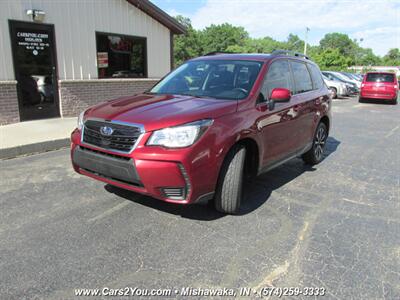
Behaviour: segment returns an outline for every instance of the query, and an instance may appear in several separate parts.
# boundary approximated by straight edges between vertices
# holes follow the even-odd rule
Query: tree
[[[381,58],[373,53],[372,49],[368,48],[362,48],[360,47],[357,52],[357,56],[355,59],[355,64],[357,65],[370,66],[377,65],[381,64]]]
[[[297,35],[292,34],[288,34],[290,35],[288,36],[285,49],[291,50],[296,52],[300,52],[302,53],[304,49],[304,45],[305,45],[304,41],[300,39]]]
[[[181,65],[185,61],[192,58],[196,57],[202,54],[203,50],[202,51],[201,40],[199,34],[199,32],[192,27],[190,19],[182,16],[176,16],[175,18],[183,25],[185,26],[187,30],[186,34],[182,35],[174,35],[174,61],[175,67]]]
[[[177,16],[176,19],[188,29],[186,35],[178,35],[174,37],[174,47],[175,67],[187,60],[213,51],[241,53],[270,53],[278,49],[284,49],[302,52],[304,48],[304,41],[294,34],[289,34],[287,41],[278,41],[270,37],[256,38],[251,38],[246,30],[242,27],[234,26],[230,24],[226,23],[218,25],[211,25],[203,30],[197,30],[192,27],[190,19],[182,16]],[[398,48],[392,49],[382,58],[374,54],[371,48],[363,48],[354,40],[350,39],[347,34],[337,33],[328,33],[323,38],[318,46],[309,45],[307,54],[312,59],[319,64],[321,69],[338,70],[345,70],[350,66],[355,64],[367,66],[380,64],[396,66],[400,66],[400,52]]]
[[[242,53],[270,53],[275,50],[280,49],[284,49],[285,47],[282,42],[279,42],[270,37],[266,37],[262,38],[249,38],[244,41],[243,45],[239,46],[240,45],[232,45],[227,48],[228,53],[229,52]]]
[[[383,64],[387,66],[400,66],[400,52],[399,48],[392,48],[394,49],[390,49],[387,54],[383,57]]]
[[[243,27],[239,27],[226,23],[219,25],[212,25],[204,29],[201,33],[201,40],[203,48],[204,54],[209,52],[218,51],[227,51],[228,47],[236,45],[239,46],[244,46],[246,41],[250,37]]]
[[[340,53],[339,49],[335,48],[327,48],[318,53],[313,56],[314,61],[318,64],[321,69],[330,70],[344,70],[351,65],[351,60],[350,58],[345,56]]]
[[[320,46],[322,50],[331,49],[338,49],[340,54],[350,59],[350,64],[354,64],[356,60],[357,54],[358,56],[357,50],[360,48],[355,40],[350,39],[347,34],[337,33],[329,33],[324,36],[324,38],[320,40]]]

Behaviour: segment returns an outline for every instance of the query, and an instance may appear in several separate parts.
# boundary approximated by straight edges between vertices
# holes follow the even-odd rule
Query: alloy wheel
[[[314,142],[314,154],[318,161],[321,160],[323,154],[324,146],[325,148],[326,137],[327,137],[325,128],[322,126],[318,129]]]

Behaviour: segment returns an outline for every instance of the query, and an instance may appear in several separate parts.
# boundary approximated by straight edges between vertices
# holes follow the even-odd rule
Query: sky
[[[171,15],[182,15],[191,19],[193,27],[197,29],[202,29],[212,24],[229,23],[238,26],[243,26],[249,33],[251,37],[260,37],[269,36],[279,40],[285,40],[290,33],[294,33],[304,40],[305,34],[305,28],[309,26],[308,42],[313,45],[318,45],[319,41],[328,32],[339,32],[348,34],[352,39],[363,40],[360,45],[366,48],[372,48],[375,54],[383,56],[392,48],[400,48],[400,0],[279,0],[169,0],[150,0],[156,5]]]

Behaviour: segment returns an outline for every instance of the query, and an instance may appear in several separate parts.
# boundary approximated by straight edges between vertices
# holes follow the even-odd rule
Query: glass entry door
[[[58,91],[54,31],[54,26],[52,25],[16,21],[10,20],[9,22],[15,75],[17,82],[17,87],[20,115],[21,121],[58,117],[59,113]]]

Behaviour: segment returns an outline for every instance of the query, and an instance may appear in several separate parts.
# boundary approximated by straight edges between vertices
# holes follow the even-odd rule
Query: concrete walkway
[[[59,118],[22,122],[8,125],[0,126],[0,159],[10,158],[22,155],[58,149],[69,145],[69,138],[71,133],[76,126],[77,122],[77,117],[72,118]]]

